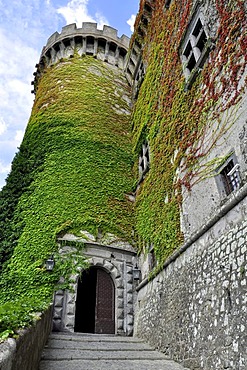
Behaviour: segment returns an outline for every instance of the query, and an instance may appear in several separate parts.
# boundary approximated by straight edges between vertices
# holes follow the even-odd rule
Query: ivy
[[[132,41],[136,40],[143,45],[143,59],[147,69],[132,115],[133,125],[133,144],[135,155],[138,155],[142,142],[148,138],[151,160],[150,169],[137,193],[136,216],[136,233],[140,241],[140,250],[153,246],[159,267],[173,251],[181,245],[183,238],[180,229],[180,209],[183,197],[183,189],[191,190],[195,184],[210,176],[217,165],[217,161],[207,157],[213,147],[227,134],[238,117],[239,104],[246,84],[244,73],[247,58],[246,49],[246,8],[243,0],[226,1],[218,0],[212,2],[218,15],[218,31],[215,36],[214,47],[211,51],[209,60],[198,75],[190,90],[186,91],[179,50],[179,46],[188,26],[193,4],[192,0],[172,1],[168,10],[164,8],[164,1],[158,0],[152,3],[152,15],[146,33],[140,33],[142,17],[145,12],[145,2],[141,0],[139,13],[136,20],[135,31]],[[219,162],[223,159],[218,157]]]

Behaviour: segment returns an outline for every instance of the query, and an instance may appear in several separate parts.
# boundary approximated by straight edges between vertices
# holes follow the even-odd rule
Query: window
[[[180,48],[181,59],[183,64],[184,73],[186,78],[187,84],[186,88],[189,88],[195,79],[197,74],[200,70],[205,62],[208,56],[210,50],[209,45],[209,38],[206,31],[205,27],[205,23],[202,15],[198,9],[193,16],[181,43]]]
[[[148,172],[150,164],[149,146],[147,141],[143,143],[141,151],[139,158],[139,174],[141,179],[143,179],[146,173]]]
[[[165,4],[164,5],[166,9],[168,9],[172,0],[165,0]]]
[[[240,184],[239,171],[239,164],[234,164],[233,160],[229,160],[231,161],[224,167],[220,173],[226,194],[227,195],[228,195],[235,190],[239,188]]]
[[[224,164],[217,169],[217,173],[216,180],[221,196],[224,197],[230,194],[234,191],[238,189],[240,187],[241,181],[239,170],[239,165],[237,162],[235,154],[232,154],[227,160]]]

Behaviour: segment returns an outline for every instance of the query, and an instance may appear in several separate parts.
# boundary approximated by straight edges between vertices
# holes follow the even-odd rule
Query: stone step
[[[116,342],[118,343],[110,342],[80,342],[68,341],[64,341],[53,339],[54,340],[49,340],[47,345],[46,347],[54,349],[68,349],[70,348],[80,350],[102,350],[106,351],[119,350],[120,345],[121,347],[120,351],[121,350],[130,350],[130,351],[134,349],[137,350],[147,351],[151,349],[147,344],[141,343],[136,342],[133,347],[133,342],[127,343],[129,342]]]
[[[147,344],[135,337],[123,337],[111,335],[99,335],[91,334],[91,335],[76,333],[72,334],[62,333],[52,333],[47,344],[44,349],[40,364],[40,370],[119,370],[185,370],[182,366],[168,359],[164,354],[154,350]]]
[[[70,341],[70,340],[74,341],[91,342],[99,341],[98,342],[125,342],[132,343],[130,342],[137,343],[144,343],[144,341],[143,340],[136,337],[116,336],[118,335],[108,334],[110,335],[102,334],[91,334],[77,333],[57,332],[53,332],[52,334],[51,332],[49,339],[54,339]]]
[[[165,360],[109,360],[105,361],[79,360],[67,360],[65,361],[42,361],[40,366],[40,370],[185,370],[183,367],[173,361]]]
[[[51,335],[47,344],[45,348],[54,349],[65,349],[88,350],[97,351],[105,350],[103,351],[128,350],[140,350],[144,351],[153,350],[150,346],[136,338],[127,337],[113,337],[97,336],[96,338],[92,337],[93,336],[88,337],[84,335],[83,337],[77,336],[65,336],[61,335]]]
[[[55,360],[59,360],[59,361],[63,360],[70,359],[100,360],[114,359],[121,360],[133,359],[137,360],[142,359],[153,359],[151,360],[160,359],[164,359],[165,357],[157,352],[152,350],[151,351],[145,350],[146,351],[140,350],[113,350],[115,351],[110,350],[106,351],[102,350],[88,350],[66,349],[51,349],[49,348],[44,350],[42,357],[42,359]]]

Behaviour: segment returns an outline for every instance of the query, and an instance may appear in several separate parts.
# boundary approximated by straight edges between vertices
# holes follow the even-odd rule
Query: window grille
[[[234,166],[234,163],[233,158],[222,170],[220,173],[221,178],[224,185],[224,187],[226,195],[228,195],[235,190],[239,188],[240,184],[239,168],[239,164],[235,164]]]
[[[207,59],[211,48],[211,42],[208,36],[208,32],[207,32],[204,19],[199,7],[198,7],[191,20],[188,26],[180,46],[180,54],[183,65],[183,68],[186,80],[187,81],[186,88],[190,88],[198,73]]]
[[[149,169],[150,163],[149,145],[148,144],[146,141],[142,146],[141,152],[139,158],[139,173],[141,178],[146,174]]]
[[[199,16],[187,38],[185,45],[182,52],[182,58],[184,65],[185,70],[185,74],[188,79],[193,69],[201,64],[201,58],[208,38],[204,29],[203,22]]]

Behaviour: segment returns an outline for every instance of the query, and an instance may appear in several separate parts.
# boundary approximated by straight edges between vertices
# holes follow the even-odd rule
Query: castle
[[[136,335],[191,369],[218,370],[245,370],[247,365],[246,340],[247,297],[246,290],[247,172],[246,79],[247,9],[245,0],[141,0],[132,38],[118,37],[116,29],[106,26],[100,31],[94,23],[84,23],[79,28],[74,24],[63,27],[61,33],[56,32],[49,38],[34,72],[33,90],[35,101],[24,138],[5,186],[0,195],[1,225],[0,250],[3,266],[1,282],[2,293],[1,304],[10,312],[1,329],[6,330],[13,319],[11,306],[17,310],[17,326],[23,318],[23,304],[30,315],[25,317],[24,325],[32,323],[32,313],[46,309],[56,285],[53,301],[53,330],[128,335]],[[46,272],[44,261],[51,270]]]

